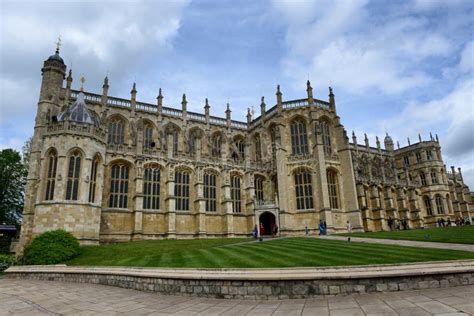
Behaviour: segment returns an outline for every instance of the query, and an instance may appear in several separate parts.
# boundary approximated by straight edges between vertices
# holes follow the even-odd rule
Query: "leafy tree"
[[[20,225],[22,211],[24,202],[24,188],[26,181],[27,169],[21,158],[20,153],[12,149],[5,149],[0,152],[0,224]]]

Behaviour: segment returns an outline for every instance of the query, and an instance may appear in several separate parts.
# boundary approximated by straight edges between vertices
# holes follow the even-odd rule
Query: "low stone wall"
[[[5,278],[13,278],[88,283],[100,284],[145,291],[157,292],[166,294],[238,299],[272,299],[305,298],[326,295],[397,291],[445,287],[474,284],[474,260],[434,262],[412,264],[330,268],[264,269],[158,269],[122,268],[68,267],[64,265],[50,266],[15,266],[6,270]]]

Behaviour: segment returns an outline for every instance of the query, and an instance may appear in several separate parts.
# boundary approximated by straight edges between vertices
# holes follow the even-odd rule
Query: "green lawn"
[[[330,240],[323,240],[315,238],[286,238],[259,242],[249,242],[245,239],[218,239],[139,241],[120,244],[113,244],[97,246],[83,246],[79,257],[67,262],[68,265],[76,265],[162,267],[202,268],[253,268],[276,267],[296,267],[379,264],[464,259],[474,259],[474,253],[458,251],[382,245]]]
[[[352,233],[351,235],[355,237],[380,238],[383,239],[408,240],[425,241],[467,244],[474,244],[474,224],[469,226],[448,227],[442,228],[414,229],[415,230],[397,231],[371,232]],[[340,234],[346,236],[348,234]]]

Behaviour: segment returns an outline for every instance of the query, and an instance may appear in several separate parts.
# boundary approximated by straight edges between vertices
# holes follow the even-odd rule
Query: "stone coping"
[[[57,265],[13,266],[4,271],[6,275],[11,274],[43,274],[48,273],[72,274],[111,275],[150,278],[171,279],[202,280],[277,281],[306,280],[329,280],[362,279],[397,277],[467,273],[474,273],[474,260],[457,260],[453,261],[423,262],[412,263],[377,265],[351,266],[324,267],[318,268],[311,267],[291,268],[237,269],[232,268],[214,269],[172,268],[150,268],[128,267],[96,267]]]

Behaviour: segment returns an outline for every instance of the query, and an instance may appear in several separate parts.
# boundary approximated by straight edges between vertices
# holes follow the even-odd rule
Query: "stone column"
[[[174,193],[175,177],[175,171],[174,166],[168,164],[168,177],[165,184],[167,189],[167,196],[165,200],[165,209],[167,213],[167,238],[176,238],[176,224],[175,197]]]
[[[228,170],[222,172],[221,186],[222,202],[222,207],[224,214],[224,221],[223,226],[225,234],[230,237],[234,236],[233,217],[232,202],[231,198],[230,185],[230,174]]]
[[[135,198],[134,221],[134,227],[132,235],[132,239],[138,240],[142,239],[143,227],[143,161],[138,160],[136,164],[137,165],[135,181]]]
[[[195,184],[196,200],[195,199],[196,213],[197,211],[196,221],[197,233],[200,238],[205,238],[207,234],[206,227],[206,213],[204,195],[204,180],[203,178],[204,176],[202,167],[198,167],[196,170],[197,176]]]

